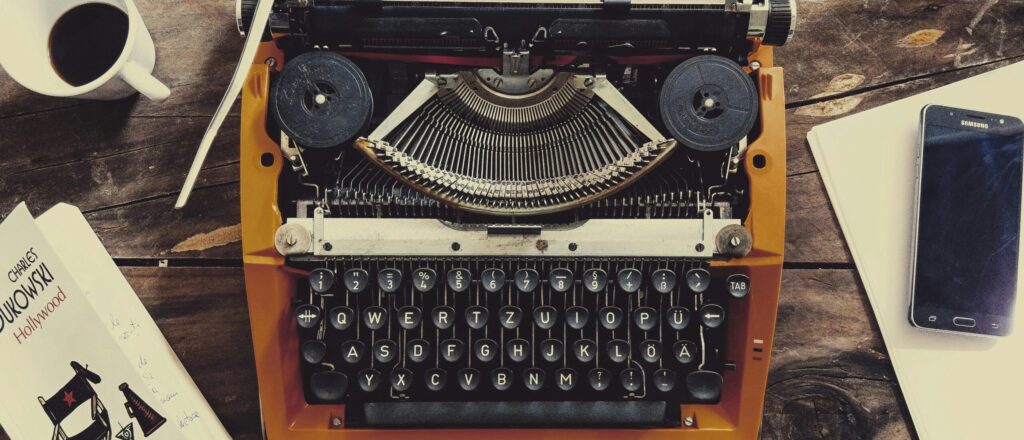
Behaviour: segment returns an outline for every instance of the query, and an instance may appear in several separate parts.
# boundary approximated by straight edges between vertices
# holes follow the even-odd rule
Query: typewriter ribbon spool
[[[277,125],[301,146],[312,148],[327,148],[337,146],[354,138],[368,122],[373,110],[373,100],[369,86],[363,74],[352,61],[335,53],[314,51],[300,55],[287,64],[272,88],[270,111]]]
[[[660,94],[660,110],[667,129],[678,141],[690,148],[702,151],[721,151],[732,147],[749,133],[757,120],[758,92],[752,79],[734,62],[719,56],[704,55],[688,59],[676,66],[666,79]]]

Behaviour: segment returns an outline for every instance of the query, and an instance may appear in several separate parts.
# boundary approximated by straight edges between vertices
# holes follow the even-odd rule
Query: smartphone
[[[1013,117],[929,104],[922,110],[917,164],[910,284],[911,288],[910,323],[918,328],[979,335],[1004,336],[1010,333],[1018,279],[1022,194],[1022,155],[1024,151],[1024,127],[1021,120]]]

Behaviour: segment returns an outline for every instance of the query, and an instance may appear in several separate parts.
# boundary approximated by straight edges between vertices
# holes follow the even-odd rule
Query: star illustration
[[[65,391],[64,393],[64,397],[62,400],[66,402],[69,407],[71,407],[74,402],[77,402],[74,398],[73,393],[72,391]]]

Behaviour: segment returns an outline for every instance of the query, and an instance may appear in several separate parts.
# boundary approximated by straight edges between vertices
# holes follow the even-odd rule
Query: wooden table
[[[229,116],[186,210],[174,211],[172,205],[199,140],[223,92],[243,43],[235,30],[232,0],[194,0],[182,2],[136,0],[158,46],[156,75],[172,87],[172,97],[159,104],[137,97],[111,103],[50,98],[33,94],[0,74],[0,212],[5,214],[22,200],[37,214],[58,202],[73,203],[82,209],[229,431],[238,439],[260,437],[258,400],[241,267],[238,198],[238,113]],[[916,437],[883,343],[804,138],[811,126],[1024,59],[1024,0],[982,0],[975,1],[801,0],[798,31],[793,42],[777,51],[777,63],[786,69],[789,166],[786,259],[777,330],[762,431],[763,439],[895,439]]]

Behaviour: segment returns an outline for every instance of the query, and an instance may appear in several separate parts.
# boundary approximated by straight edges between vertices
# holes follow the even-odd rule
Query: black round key
[[[694,343],[686,340],[679,340],[674,343],[673,348],[673,352],[677,361],[682,364],[691,364],[695,358],[696,352],[696,347]]]
[[[390,380],[391,386],[395,391],[402,392],[407,391],[412,386],[413,374],[411,371],[403,368],[395,368],[390,375]]]
[[[660,369],[654,372],[653,382],[657,390],[663,392],[671,392],[675,386],[676,379],[676,375],[674,371],[666,369]]]
[[[551,306],[542,306],[535,308],[533,314],[534,322],[539,329],[546,330],[551,329],[557,323],[557,310]]]
[[[536,289],[539,284],[539,274],[536,270],[529,268],[524,268],[516,271],[514,275],[514,281],[517,288],[520,292],[527,293],[531,293]]]
[[[640,344],[641,358],[648,363],[655,363],[661,360],[662,354],[662,344],[656,340],[646,340]]]
[[[316,398],[325,401],[337,402],[341,400],[347,391],[348,381],[347,376],[343,373],[335,371],[321,371],[311,375],[310,380],[310,389]]]
[[[443,389],[447,382],[447,373],[445,370],[438,368],[427,370],[425,377],[424,377],[427,388],[432,391],[439,391]]]
[[[394,268],[387,268],[380,271],[377,276],[378,286],[384,293],[393,293],[399,290],[401,286],[403,277],[401,270]]]
[[[634,392],[640,389],[643,383],[643,376],[639,369],[633,368],[626,368],[620,374],[620,378],[622,386],[627,392]]]
[[[477,370],[472,368],[464,368],[459,370],[457,380],[460,387],[461,388],[466,391],[473,391],[479,386],[481,373]]]
[[[552,289],[560,293],[568,292],[572,287],[574,274],[570,269],[564,268],[554,268],[549,275],[549,283]]]
[[[455,312],[454,308],[446,306],[438,306],[433,308],[431,315],[433,324],[437,329],[446,330],[454,324],[455,316]]]
[[[427,340],[421,339],[415,339],[407,343],[406,352],[406,356],[409,361],[416,363],[420,363],[426,361],[431,351],[431,344]]]
[[[505,368],[497,368],[491,372],[491,380],[494,388],[500,391],[508,390],[512,384],[512,370]]]
[[[335,279],[334,271],[324,268],[318,268],[310,272],[309,277],[309,282],[312,290],[317,293],[325,293],[333,286]]]
[[[730,295],[737,299],[745,297],[749,294],[751,287],[750,279],[747,275],[741,274],[733,274],[726,278],[727,291]]]
[[[563,352],[563,344],[560,340],[552,339],[546,339],[540,343],[540,352],[543,359],[549,362],[557,362],[561,360]]]
[[[724,322],[725,316],[725,312],[723,308],[716,304],[705,304],[699,309],[698,317],[703,325],[708,328],[717,328]]]
[[[484,362],[489,362],[494,359],[498,352],[498,345],[494,340],[488,339],[480,339],[475,342],[473,348],[474,354],[479,361]]]
[[[343,281],[347,290],[352,293],[356,293],[357,294],[363,292],[367,287],[369,283],[369,275],[367,271],[363,269],[354,268],[346,271],[343,276]]]
[[[629,345],[625,340],[617,339],[613,339],[607,343],[607,354],[611,361],[617,363],[625,362],[628,358],[629,350]]]
[[[593,360],[596,354],[597,347],[594,341],[586,339],[581,339],[574,342],[573,350],[576,357],[580,362],[589,362]]]
[[[310,304],[304,304],[297,307],[295,311],[297,322],[300,327],[306,329],[314,328],[319,324],[321,317],[321,310],[318,306]]]
[[[436,273],[433,269],[427,268],[420,268],[413,271],[412,280],[414,289],[420,292],[427,292],[433,290],[436,282]]]
[[[344,306],[339,306],[331,309],[328,313],[328,318],[329,322],[334,329],[341,331],[345,330],[350,327],[352,323],[356,320],[355,313],[352,309]]]
[[[575,386],[578,379],[577,374],[574,369],[566,368],[562,368],[556,371],[557,387],[564,391],[571,391]]]
[[[356,340],[350,340],[342,343],[341,348],[342,356],[345,361],[350,364],[355,364],[361,361],[364,355],[365,349],[365,345],[363,342]]]
[[[611,374],[608,370],[601,368],[596,368],[589,371],[588,376],[588,381],[592,389],[596,391],[603,391],[609,387]]]
[[[527,359],[530,353],[530,343],[524,339],[513,339],[506,344],[506,351],[510,359],[514,362],[521,362]]]
[[[695,293],[701,293],[707,290],[710,284],[710,274],[706,269],[696,268],[688,271],[685,276],[687,285],[690,290]]]
[[[440,349],[442,358],[449,362],[454,363],[459,361],[463,356],[465,349],[465,343],[460,339],[449,339],[442,342]]]
[[[690,319],[690,310],[684,307],[670,307],[666,313],[666,319],[670,327],[675,330],[683,330],[688,326]]]
[[[511,330],[516,329],[519,325],[522,319],[523,312],[519,307],[513,306],[504,306],[499,309],[500,324],[503,328]]]
[[[633,311],[633,321],[637,328],[644,331],[650,330],[657,326],[658,320],[658,314],[655,309],[648,307],[639,307]]]
[[[537,391],[543,388],[546,377],[546,374],[544,370],[539,368],[528,368],[523,373],[523,380],[526,387],[532,391]]]
[[[607,274],[603,269],[587,269],[583,274],[582,282],[585,289],[592,293],[600,293],[605,290],[607,283]]]
[[[599,319],[603,328],[610,330],[615,330],[621,325],[623,318],[623,313],[621,309],[613,306],[601,308],[599,314]]]
[[[394,360],[398,353],[398,344],[391,340],[383,339],[374,342],[372,351],[375,361],[382,363],[388,363]]]
[[[386,324],[388,319],[387,314],[387,310],[378,306],[372,306],[364,308],[362,314],[364,325],[371,330],[378,330]]]
[[[676,275],[674,271],[667,269],[658,269],[653,272],[651,276],[651,281],[656,291],[663,294],[671,292],[676,287]]]
[[[570,328],[578,331],[587,325],[589,318],[589,309],[579,306],[573,306],[566,309],[566,321]]]
[[[688,391],[695,401],[702,403],[715,403],[719,401],[721,394],[721,390],[723,381],[721,375],[715,372],[698,370],[688,373],[686,379],[686,386]]]
[[[302,343],[301,350],[302,356],[304,361],[311,364],[319,364],[324,358],[326,354],[327,348],[326,344],[322,341],[318,340],[310,340]]]
[[[466,308],[465,315],[466,324],[473,329],[481,329],[486,325],[489,313],[486,307],[473,305]]]
[[[421,311],[419,307],[411,306],[404,306],[398,309],[398,325],[404,329],[409,330],[417,328],[421,321]]]
[[[453,291],[457,293],[465,292],[470,287],[471,281],[471,274],[469,270],[464,268],[453,268],[447,272],[447,286]]]
[[[376,390],[383,379],[381,374],[378,370],[372,369],[364,369],[359,372],[357,380],[361,389],[365,392],[372,392]]]
[[[641,284],[642,276],[639,270],[634,268],[627,268],[619,271],[617,275],[617,281],[620,289],[627,293],[634,293],[638,291]]]
[[[498,292],[504,287],[505,281],[505,274],[503,270],[495,268],[487,268],[481,274],[481,283],[486,291],[492,293]]]

